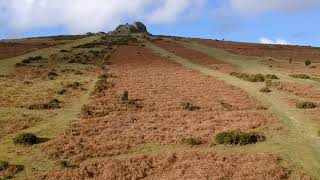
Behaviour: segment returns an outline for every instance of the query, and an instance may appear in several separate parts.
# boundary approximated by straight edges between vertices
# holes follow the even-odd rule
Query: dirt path
[[[240,88],[244,90],[254,97],[268,106],[270,111],[276,115],[281,121],[288,132],[285,136],[277,136],[272,134],[268,135],[268,140],[272,146],[271,148],[285,156],[288,159],[303,167],[307,172],[315,177],[320,177],[320,139],[317,134],[317,129],[315,125],[311,123],[305,115],[301,112],[292,107],[290,107],[284,98],[286,98],[287,94],[278,91],[274,91],[269,94],[265,94],[259,93],[259,89],[265,85],[262,83],[252,83],[240,80],[229,75],[212,70],[204,66],[192,63],[186,59],[179,57],[174,54],[160,48],[149,42],[145,42],[147,47],[156,53],[183,66],[224,81],[227,83]],[[229,63],[238,65],[247,71],[247,67],[251,72],[268,73],[272,73],[266,68],[259,65],[257,61],[253,62],[242,58],[242,62],[238,56],[229,53],[226,55],[219,50],[212,51],[208,48],[200,46],[196,46],[203,52],[210,55],[214,54],[217,59],[224,60]],[[285,76],[283,73],[280,78]],[[279,75],[281,74],[277,73],[275,74]]]

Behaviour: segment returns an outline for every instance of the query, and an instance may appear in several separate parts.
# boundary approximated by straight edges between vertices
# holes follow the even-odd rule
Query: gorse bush
[[[243,73],[234,72],[230,73],[230,75],[234,76],[240,79],[251,82],[263,82],[265,81],[265,77],[261,74],[251,74]]]
[[[33,145],[37,143],[38,141],[38,137],[35,135],[31,133],[24,133],[20,134],[16,137],[13,140],[14,144],[30,145]]]
[[[6,161],[0,161],[0,171],[4,171],[5,170],[9,167],[9,163]]]
[[[305,65],[308,66],[312,64],[312,62],[308,60],[306,62],[305,60]]]
[[[199,109],[199,107],[193,105],[189,102],[182,102],[181,104],[181,108],[184,110],[189,111],[193,111]]]
[[[265,140],[263,136],[253,132],[249,132],[231,131],[227,131],[229,132],[224,132],[218,133],[215,137],[215,142],[219,144],[230,145],[244,145],[256,143],[259,141]]]
[[[272,92],[271,89],[268,88],[268,87],[264,87],[260,89],[260,92],[267,93],[268,93]]]
[[[305,102],[298,102],[296,105],[297,108],[300,109],[312,109],[317,107],[319,106],[315,103],[307,101],[303,101]]]
[[[311,79],[311,77],[305,74],[290,74],[292,75],[288,75],[291,77],[301,79]]]
[[[57,99],[54,99],[49,102],[45,104],[34,104],[28,107],[28,109],[32,110],[36,110],[51,109],[59,109],[62,107],[60,106],[61,102]]]
[[[129,93],[126,89],[126,91],[123,91],[125,92],[121,95],[120,100],[123,102],[128,102],[129,100]]]
[[[192,137],[185,137],[187,138],[182,138],[181,143],[187,145],[193,146],[200,145],[202,143],[200,139]]]
[[[279,79],[276,75],[271,74],[267,74],[264,76],[265,78],[266,79],[274,80]]]
[[[92,109],[92,108],[86,105],[84,105],[81,110],[81,113],[85,116],[91,116],[93,114]]]
[[[70,162],[65,161],[61,161],[60,164],[62,168],[78,168],[79,166],[79,165],[68,163]]]
[[[99,75],[99,79],[96,83],[93,91],[93,94],[96,94],[113,87],[113,84],[112,84],[107,81],[109,77],[109,75],[108,74],[104,74],[100,76]]]

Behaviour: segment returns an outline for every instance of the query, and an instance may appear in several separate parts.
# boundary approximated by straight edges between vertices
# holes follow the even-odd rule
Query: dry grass
[[[111,72],[116,76],[108,79],[114,84],[113,88],[103,93],[96,95],[89,106],[94,108],[92,115],[84,117],[83,121],[69,129],[62,135],[45,146],[44,151],[53,159],[65,159],[71,162],[81,162],[88,158],[113,156],[121,154],[139,145],[151,143],[167,145],[174,144],[180,144],[182,138],[192,135],[201,139],[207,146],[215,133],[222,130],[255,130],[266,126],[275,120],[269,113],[258,112],[256,109],[262,105],[238,88],[224,84],[225,83],[184,68],[176,64],[164,60],[141,47],[135,46],[125,46],[119,48],[111,57],[112,61]],[[125,90],[129,90],[129,99],[139,103],[143,108],[130,108],[119,99]],[[181,111],[181,102],[191,102],[199,107],[198,111]],[[221,106],[220,101],[233,105],[234,109],[227,109]]]
[[[169,41],[160,41],[159,40],[152,42],[155,44],[159,47],[164,49],[175,54],[180,57],[185,58],[189,60],[194,63],[205,65],[212,69],[225,73],[230,73],[236,70],[236,67],[232,65],[218,60],[208,56],[200,52],[190,49],[184,47],[176,43]]]
[[[232,53],[249,56],[268,57],[272,57],[284,59],[291,59],[295,62],[300,62],[304,63],[305,60],[310,60],[313,62],[318,63],[320,58],[320,49],[315,47],[290,46],[280,45],[267,45],[263,44],[245,43],[234,42],[220,41],[208,40],[200,39],[196,39],[196,41],[212,47],[219,48],[223,49]]]
[[[233,153],[229,154],[225,153],[212,153],[190,152],[181,152],[177,153],[164,153],[153,156],[147,155],[143,155],[125,159],[114,159],[96,160],[82,164],[77,169],[67,169],[50,173],[49,174],[40,176],[39,179],[87,179],[91,178],[98,179],[179,179],[275,179],[311,179],[309,176],[305,176],[301,173],[293,172],[283,166],[280,158],[274,155],[262,153],[256,154],[249,154],[243,153],[239,154]]]

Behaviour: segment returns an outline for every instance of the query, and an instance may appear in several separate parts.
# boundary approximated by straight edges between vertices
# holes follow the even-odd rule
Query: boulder
[[[132,24],[133,25],[127,23],[122,25],[120,25],[113,31],[109,32],[109,34],[125,34],[138,33],[142,33],[150,35],[147,30],[146,26],[142,23],[140,22],[136,22]]]

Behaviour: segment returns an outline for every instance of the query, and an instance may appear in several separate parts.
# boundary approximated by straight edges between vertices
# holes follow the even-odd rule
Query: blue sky
[[[129,2],[125,0],[50,0],[0,0],[0,38],[15,38],[35,36],[42,36],[62,34],[77,34],[89,31],[95,32],[112,30],[118,23],[132,22],[136,20],[143,21],[148,27],[150,32],[154,34],[171,35],[217,39],[223,39],[235,41],[273,43],[307,45],[320,46],[320,25],[319,21],[320,15],[320,0],[133,0]]]

